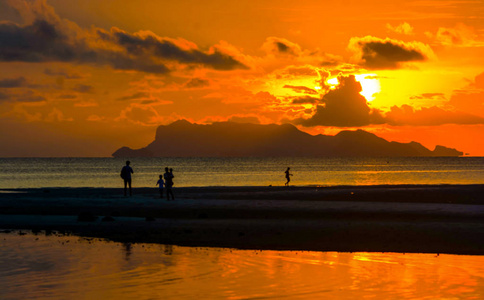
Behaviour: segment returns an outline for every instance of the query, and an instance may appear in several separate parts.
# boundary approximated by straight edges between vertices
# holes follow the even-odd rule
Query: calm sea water
[[[484,184],[484,157],[434,158],[422,158],[417,158],[132,158],[131,165],[134,170],[133,185],[140,187],[154,187],[160,173],[164,173],[164,167],[173,167],[175,176],[175,186],[254,186],[283,185],[285,181],[284,172],[287,167],[291,167],[291,183],[295,185],[321,185],[325,186],[346,185],[407,184]],[[121,187],[120,170],[125,163],[125,159],[107,158],[0,158],[0,188],[74,187]]]
[[[441,255],[429,254],[309,252],[279,251],[257,251],[211,248],[195,248],[148,244],[123,244],[98,240],[89,240],[71,236],[20,235],[16,233],[0,234],[0,299],[368,299],[484,299],[484,256]]]
[[[147,244],[123,244],[98,240],[90,240],[72,236],[20,235],[16,233],[0,233],[0,299],[364,299],[484,299],[484,256],[441,255],[429,254],[307,252],[279,251],[254,251],[212,248],[194,248]],[[484,184],[484,158],[467,157],[459,158],[260,158],[131,158],[135,173],[133,183],[135,187],[153,187],[165,167],[174,168],[175,186],[253,186],[284,185],[284,170],[289,166],[294,175],[291,182],[295,185],[325,185],[424,184]],[[112,158],[0,158],[0,189],[50,187],[120,187],[122,183],[119,174],[125,160]]]

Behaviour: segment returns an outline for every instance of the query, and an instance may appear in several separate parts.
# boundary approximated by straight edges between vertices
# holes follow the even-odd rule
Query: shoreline
[[[484,196],[484,185],[383,185],[385,186],[292,187],[190,187],[174,188],[176,201],[160,200],[157,188],[133,188],[133,197],[123,197],[122,188],[50,188],[28,189],[0,189],[0,228],[4,230],[15,230],[52,231],[90,237],[96,237],[121,242],[157,243],[187,246],[221,247],[245,249],[300,250],[353,252],[402,252],[464,254],[484,255]]]

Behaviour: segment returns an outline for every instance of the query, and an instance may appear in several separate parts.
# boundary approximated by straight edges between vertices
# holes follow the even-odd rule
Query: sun
[[[328,86],[329,84],[330,89],[332,89],[336,88],[337,85],[339,85],[339,81],[337,77],[333,77],[335,78],[330,78],[327,80]]]
[[[376,74],[359,74],[355,75],[355,79],[361,84],[362,90],[360,93],[368,101],[374,101],[375,97],[380,91],[380,83]],[[335,89],[339,84],[338,77],[330,78],[326,81],[330,89]]]
[[[362,91],[359,93],[367,99],[367,101],[372,101],[374,100],[376,95],[380,92],[380,83],[376,74],[358,74],[360,75],[355,75],[355,79],[360,83],[362,87]]]

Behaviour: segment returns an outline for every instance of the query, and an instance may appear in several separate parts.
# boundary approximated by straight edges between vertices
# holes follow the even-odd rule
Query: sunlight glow
[[[379,93],[380,91],[380,83],[378,79],[376,74],[358,74],[360,75],[355,75],[356,80],[359,81],[362,87],[362,92],[359,93],[364,97],[368,100],[366,101],[371,101],[375,99],[375,95]]]
[[[336,77],[332,78],[331,78],[327,80],[327,82],[330,87],[330,89],[332,89],[336,88],[336,87],[339,83],[338,78]]]

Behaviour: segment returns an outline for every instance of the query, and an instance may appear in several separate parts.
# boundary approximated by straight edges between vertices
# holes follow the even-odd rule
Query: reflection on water
[[[0,299],[127,299],[246,299],[250,298],[285,299],[359,299],[363,298],[388,299],[484,299],[484,256],[473,256],[422,254],[309,252],[281,251],[258,251],[211,248],[196,248],[149,244],[116,243],[69,236],[53,236],[11,233],[0,233]]]

